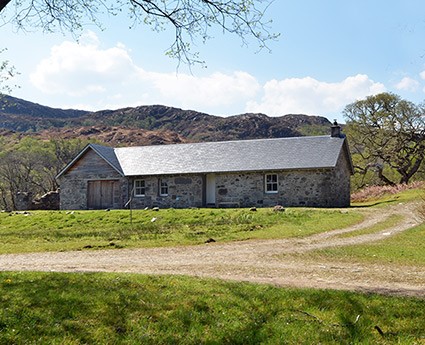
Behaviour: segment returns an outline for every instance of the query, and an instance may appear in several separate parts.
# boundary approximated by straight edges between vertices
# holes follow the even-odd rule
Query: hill
[[[264,114],[254,114],[250,113],[225,117],[216,116],[190,110],[185,110],[161,105],[143,106],[93,112],[69,109],[68,110],[51,108],[9,96],[4,96],[0,101],[0,127],[5,135],[18,132],[45,137],[58,136],[66,138],[87,137],[115,145],[138,145],[204,141],[286,137],[328,134],[331,123],[325,117],[294,114],[277,117],[270,117]]]

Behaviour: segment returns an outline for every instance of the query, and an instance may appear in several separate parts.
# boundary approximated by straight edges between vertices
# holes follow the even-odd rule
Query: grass
[[[355,262],[381,264],[421,266],[425,266],[425,247],[424,243],[425,233],[425,222],[408,230],[393,236],[385,237],[382,240],[365,244],[340,247],[335,247],[317,250],[302,254],[304,258],[315,261],[331,262],[335,261],[344,262]],[[361,192],[362,197],[362,201],[353,203],[353,208],[381,208],[385,209],[385,206],[415,201],[422,202],[424,193],[423,183],[418,183],[421,189],[417,189],[404,186],[386,187],[382,187],[382,189],[375,187],[367,189],[371,192],[369,197],[363,196],[368,193]],[[345,238],[373,233],[381,231],[396,225],[402,219],[400,215],[390,215],[387,219],[370,227],[347,233],[340,234],[338,237]],[[297,254],[285,254],[284,257]]]
[[[425,340],[425,300],[336,291],[282,289],[271,286],[171,276],[160,277],[123,274],[84,274],[1,272],[0,277],[1,296],[0,323],[0,344],[238,344],[422,344]]]
[[[414,200],[421,200],[424,194],[425,182],[423,181],[418,181],[407,185],[403,184],[394,186],[372,186],[353,193],[351,197],[352,206],[369,206],[382,205],[384,206],[388,204],[400,202],[406,202]]]
[[[32,211],[28,213],[0,213],[0,253],[10,253],[40,251],[55,251],[112,248],[124,248],[200,244],[211,238],[217,241],[233,241],[237,240],[283,238],[305,236],[342,227],[348,226],[361,221],[364,217],[360,212],[350,211],[311,209],[288,209],[284,212],[275,212],[271,209],[259,209],[255,212],[245,209],[166,209],[158,211],[148,210],[133,211],[131,224],[129,211],[120,210],[104,211]]]
[[[353,262],[358,262],[380,264],[425,266],[425,248],[424,244],[425,232],[425,222],[419,225],[401,233],[375,242],[364,244],[340,247],[322,249],[302,254],[304,258],[311,260]],[[352,208],[382,208],[384,213],[386,206],[409,202],[423,202],[419,206],[419,210],[425,209],[424,188],[424,182],[418,182],[411,185],[405,185],[390,187],[387,186],[381,187],[376,186],[368,188],[353,195]],[[398,215],[390,215],[386,220],[369,227],[352,232],[340,234],[338,237],[343,238],[368,234],[378,232],[394,226],[403,219]],[[291,255],[285,254],[285,258]]]
[[[318,250],[307,254],[310,259],[317,260],[327,260],[331,261],[336,260],[350,262],[364,262],[380,264],[410,265],[417,266],[425,266],[425,246],[424,242],[425,234],[425,222],[423,224],[398,234],[376,242],[365,244]]]
[[[83,273],[0,272],[0,344],[264,344],[425,344],[425,299],[326,290],[284,289],[273,286],[174,276],[150,276],[125,274]],[[251,238],[279,238],[305,236],[315,233],[348,226],[360,221],[363,215],[354,207],[351,211],[304,209],[289,209],[282,213],[273,212],[269,209],[260,209],[256,212],[245,210],[220,210],[210,209],[186,210],[134,211],[131,225],[128,211],[32,212],[28,215],[0,213],[0,253],[60,250],[199,244],[211,237],[219,241],[245,240]],[[425,263],[425,223],[398,235],[370,244],[330,249],[302,254],[312,259],[359,261],[424,267]],[[406,190],[400,193],[363,199],[356,207],[380,207],[385,213],[385,205],[416,200],[419,191]],[[356,231],[355,235],[379,231],[399,221],[398,216],[390,216],[387,220],[367,229]]]
[[[345,233],[340,234],[338,237],[341,238],[346,238],[375,233],[386,229],[387,229],[396,225],[404,219],[405,218],[401,215],[391,214],[388,218],[381,222],[377,223],[370,227],[363,228],[356,231],[352,231]]]
[[[354,262],[354,261],[367,263],[424,266],[425,264],[425,247],[424,243],[425,233],[425,222],[415,227],[396,235],[372,243],[341,247],[323,249],[303,254],[312,260],[320,260]],[[376,207],[383,208],[388,205],[415,201],[422,202],[418,209],[424,208],[424,182],[419,182],[408,186],[404,185],[391,187],[372,187],[360,192],[354,199],[362,201],[353,203],[353,207]],[[340,235],[340,237],[347,237],[373,233],[384,230],[397,224],[402,219],[397,215],[390,215],[386,220],[371,227]]]

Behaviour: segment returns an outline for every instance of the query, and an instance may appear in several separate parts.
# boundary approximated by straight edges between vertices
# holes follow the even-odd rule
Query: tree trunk
[[[383,168],[378,168],[378,176],[381,180],[382,181],[387,185],[394,186],[396,185],[396,183],[390,180],[384,175],[383,174]]]
[[[412,168],[408,171],[406,171],[400,172],[400,170],[398,170],[399,172],[402,176],[402,178],[400,180],[400,184],[408,184],[410,179],[419,169],[422,164],[423,158],[418,158],[415,162]]]

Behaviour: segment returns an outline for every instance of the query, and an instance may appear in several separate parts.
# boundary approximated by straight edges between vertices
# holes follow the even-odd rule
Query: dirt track
[[[64,252],[0,255],[0,271],[10,270],[77,272],[127,272],[153,274],[179,274],[203,277],[212,277],[233,280],[275,284],[280,286],[297,287],[327,288],[412,296],[425,297],[425,267],[402,266],[395,264],[368,264],[353,262],[323,261],[313,260],[301,255],[312,250],[371,242],[386,238],[420,223],[419,218],[414,214],[414,204],[401,204],[384,209],[368,209],[365,222],[349,228],[327,232],[300,239],[278,240],[254,240],[221,244],[213,243],[197,246],[162,248]],[[336,235],[361,229],[386,219],[391,214],[401,214],[405,219],[395,226],[373,234],[343,238]]]

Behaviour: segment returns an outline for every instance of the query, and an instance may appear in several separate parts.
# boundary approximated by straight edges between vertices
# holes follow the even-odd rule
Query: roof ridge
[[[258,142],[271,141],[290,140],[294,140],[298,139],[299,140],[312,139],[323,138],[327,138],[331,139],[330,135],[322,135],[318,136],[304,136],[290,137],[268,138],[242,139],[225,140],[215,141],[195,142],[183,143],[179,143],[160,145],[145,145],[133,146],[117,147],[113,149],[119,150],[131,148],[150,147],[162,147],[166,146],[173,147],[171,146],[198,145],[211,145],[227,143],[237,143]],[[342,139],[344,138],[339,138]]]

